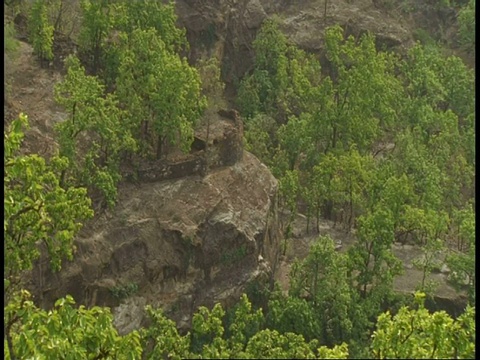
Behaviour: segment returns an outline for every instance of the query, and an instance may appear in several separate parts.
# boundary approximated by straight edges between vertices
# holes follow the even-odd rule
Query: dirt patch
[[[54,124],[65,119],[67,115],[55,102],[53,97],[54,85],[62,79],[60,72],[55,70],[42,68],[34,56],[32,47],[21,40],[16,55],[12,61],[6,61],[5,68],[5,75],[9,85],[9,90],[4,107],[4,128],[21,113],[28,114],[30,129],[25,133],[24,151],[28,153],[35,153],[47,157],[53,154],[56,148],[54,137]]]

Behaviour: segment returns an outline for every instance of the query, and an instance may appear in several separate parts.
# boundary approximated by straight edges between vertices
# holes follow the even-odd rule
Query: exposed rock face
[[[376,36],[378,44],[390,48],[397,48],[411,43],[410,35],[409,31],[405,28],[401,24],[374,7],[372,3],[368,1],[353,2],[331,1],[327,7],[326,18],[325,15],[325,7],[320,4],[313,5],[314,2],[310,2],[311,6],[307,6],[296,14],[293,14],[285,19],[283,29],[293,42],[302,48],[317,52],[322,51],[324,46],[323,37],[324,28],[336,24],[340,24],[346,31],[347,35],[351,35],[358,36],[369,31]]]
[[[376,36],[379,47],[394,48],[401,51],[413,43],[410,29],[402,18],[394,16],[375,5],[375,0],[343,0],[327,1],[305,0],[299,1],[277,0],[205,0],[201,1],[185,0],[176,0],[176,8],[180,24],[187,29],[187,36],[191,45],[190,59],[195,60],[204,54],[210,55],[215,54],[222,62],[222,73],[227,85],[237,79],[241,79],[251,68],[253,61],[253,53],[252,44],[257,32],[265,18],[277,16],[282,30],[292,42],[301,48],[321,55],[324,48],[324,31],[326,27],[338,24],[345,28],[348,35],[352,34],[357,36],[368,31]]]
[[[147,182],[155,182],[195,175],[203,176],[210,170],[220,167],[233,165],[242,159],[243,155],[243,123],[238,113],[234,110],[220,110],[218,114],[213,115],[210,121],[211,123],[207,132],[206,124],[197,129],[194,142],[191,147],[191,152],[188,154],[174,152],[157,161],[144,161],[138,169],[125,169],[125,178],[135,178],[142,183]],[[208,141],[208,148],[205,146]]]
[[[46,265],[39,265],[33,272],[34,293],[40,306],[49,307],[59,297],[70,293],[80,304],[116,307],[121,302],[114,295],[114,291],[128,288],[131,283],[137,288],[135,306],[130,304],[130,310],[125,312],[125,306],[116,310],[118,314],[129,314],[145,302],[171,309],[173,318],[187,326],[190,315],[200,305],[210,305],[218,301],[227,306],[236,301],[250,281],[257,279],[269,280],[272,266],[276,264],[279,241],[276,198],[277,182],[268,169],[249,153],[244,153],[243,159],[231,166],[214,169],[204,177],[196,175],[182,178],[138,185],[126,184],[120,194],[118,205],[111,214],[102,216],[86,226],[78,237],[77,244],[78,250],[73,263],[66,263],[60,274],[52,275]],[[117,319],[117,324],[131,324],[128,320]]]

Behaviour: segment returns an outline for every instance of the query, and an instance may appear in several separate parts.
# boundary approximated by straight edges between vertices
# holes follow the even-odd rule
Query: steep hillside
[[[42,258],[32,273],[29,284],[38,304],[48,309],[58,297],[70,294],[81,304],[107,306],[115,309],[117,324],[123,333],[139,326],[143,320],[143,305],[163,306],[181,327],[187,328],[192,314],[199,305],[211,305],[218,301],[229,307],[255,281],[270,286],[274,278],[280,281],[284,291],[288,290],[288,271],[294,259],[305,257],[315,236],[304,233],[304,218],[299,217],[295,235],[284,258],[279,259],[283,230],[277,202],[278,183],[267,167],[251,154],[243,150],[243,124],[234,111],[225,111],[212,117],[212,128],[197,128],[190,154],[182,155],[176,153],[161,161],[144,161],[138,169],[126,169],[124,182],[120,184],[118,204],[114,209],[100,213],[86,225],[77,238],[75,261],[66,264],[60,273],[53,275]],[[378,48],[395,50],[402,54],[419,36],[418,28],[424,28],[432,37],[438,33],[437,40],[452,41],[451,50],[471,62],[471,57],[461,52],[454,44],[456,29],[453,13],[427,12],[428,0],[419,2],[417,11],[384,1],[358,0],[327,1],[217,0],[206,1],[177,0],[176,7],[180,25],[185,26],[190,46],[189,56],[192,63],[203,57],[214,54],[221,60],[223,80],[227,83],[226,97],[232,101],[238,81],[251,70],[253,61],[252,42],[264,19],[276,16],[280,21],[280,27],[291,42],[324,58],[324,28],[334,24],[341,24],[349,34],[359,35],[369,31],[376,36]],[[63,76],[61,70],[54,68],[41,68],[34,58],[30,44],[21,41],[17,57],[6,65],[6,75],[11,85],[5,106],[5,126],[20,112],[28,114],[32,128],[26,133],[25,152],[49,156],[57,151],[53,127],[67,116],[53,99],[53,87]],[[412,259],[420,256],[420,251],[412,246],[396,244],[394,252],[404,263],[405,275],[396,280],[396,290],[411,292],[422,274],[412,266]],[[447,285],[445,271],[430,276],[442,284],[437,291],[438,299],[447,299],[464,306],[465,298]],[[320,235],[331,235],[346,249],[355,239],[353,235],[338,231],[331,222],[323,221]]]
[[[441,8],[437,3],[428,0],[416,1],[343,0],[334,1],[322,0],[300,1],[241,0],[235,1],[223,0],[201,1],[177,0],[176,7],[180,22],[187,30],[187,36],[191,45],[190,57],[193,62],[202,56],[214,54],[222,60],[222,73],[229,95],[233,96],[234,86],[251,68],[253,61],[253,53],[252,42],[263,20],[274,16],[280,20],[282,30],[292,43],[307,51],[322,55],[324,47],[324,29],[335,24],[340,24],[346,31],[347,35],[351,34],[357,36],[368,31],[376,36],[378,48],[392,50],[402,53],[416,41],[437,41],[445,47],[446,51],[462,57],[470,66],[474,66],[474,58],[460,49],[457,38],[458,26],[455,20],[456,13],[451,10]]]

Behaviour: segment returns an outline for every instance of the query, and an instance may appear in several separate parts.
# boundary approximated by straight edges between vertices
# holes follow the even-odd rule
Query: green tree
[[[319,224],[321,216],[331,220],[334,216],[334,209],[341,203],[340,198],[343,196],[338,191],[333,180],[334,177],[339,168],[339,158],[332,153],[329,153],[319,158],[320,163],[312,168],[314,169],[309,172],[305,187],[304,188],[304,197],[307,203],[308,208],[307,229],[307,233],[309,224],[310,214],[314,214],[316,221],[315,231],[319,232]]]
[[[348,340],[352,331],[351,309],[353,304],[352,299],[352,292],[347,276],[348,269],[346,256],[335,251],[334,242],[329,236],[321,237],[311,247],[308,255],[301,263],[292,268],[289,295],[295,297],[306,297],[311,302],[317,325],[312,325],[320,328],[316,338],[323,344],[330,345],[337,344]],[[312,326],[306,323],[305,327]]]
[[[450,279],[455,287],[459,290],[466,289],[469,296],[469,300],[471,304],[475,304],[475,258],[475,213],[470,205],[468,208],[458,210],[454,212],[453,223],[453,228],[456,233],[455,236],[457,240],[457,249],[451,249],[449,256],[447,256],[447,263],[450,268]]]
[[[82,304],[76,309],[74,300],[69,296],[57,300],[53,309],[49,311],[37,308],[32,301],[31,296],[27,291],[22,291],[5,307],[4,321],[9,332],[7,336],[11,337],[11,346],[5,349],[4,354],[6,359],[24,359],[28,358],[55,359],[130,359],[137,359],[141,357],[142,351],[139,332],[135,331],[121,337],[113,325],[113,318],[108,308],[93,307],[87,310]]]
[[[344,221],[348,231],[354,226],[355,219],[358,214],[365,211],[364,205],[367,201],[368,189],[371,183],[374,172],[375,166],[373,159],[370,155],[361,156],[353,145],[349,152],[337,157],[337,167],[332,179],[332,186],[338,195],[338,201],[343,208],[343,213],[346,215]]]
[[[94,215],[90,207],[90,200],[86,195],[86,189],[71,187],[62,187],[59,180],[60,172],[68,166],[68,159],[53,156],[49,163],[37,155],[25,155],[20,152],[24,134],[21,126],[28,126],[28,119],[22,113],[19,118],[13,121],[4,136],[4,249],[5,253],[4,264],[4,297],[6,318],[4,322],[5,338],[11,358],[16,354],[15,341],[36,331],[24,332],[18,328],[18,318],[26,315],[18,302],[18,290],[23,286],[22,275],[33,267],[33,262],[40,257],[40,247],[44,248],[49,258],[53,271],[60,271],[62,259],[73,259],[74,248],[73,239],[82,226],[82,222]],[[34,347],[35,340],[29,339],[30,345]]]
[[[392,252],[391,247],[394,241],[393,215],[390,210],[378,209],[373,212],[359,217],[358,222],[358,240],[348,251],[350,262],[350,268],[354,285],[363,300],[369,298],[378,304],[392,291],[392,285],[394,277],[402,272],[402,266],[400,260],[395,257]],[[378,305],[371,308],[378,309]]]
[[[475,110],[475,96],[471,96],[475,94],[475,75],[473,69],[468,68],[460,58],[455,56],[450,56],[447,58],[443,58],[443,63],[439,70],[439,76],[445,90],[445,100],[444,109],[451,109],[459,118],[459,122],[461,125],[465,123],[466,117],[473,113]],[[460,127],[460,131],[463,131],[462,127]]]
[[[253,117],[259,113],[264,113],[274,118],[280,124],[286,123],[288,118],[293,115],[298,116],[311,105],[314,93],[319,84],[320,78],[320,63],[311,55],[288,44],[285,35],[280,31],[277,21],[273,19],[269,19],[264,22],[253,43],[255,53],[254,68],[252,74],[245,77],[240,84],[237,100],[242,115],[247,118]]]
[[[397,134],[393,162],[397,170],[397,174],[405,174],[412,181],[414,192],[418,197],[415,205],[419,208],[437,210],[441,210],[445,189],[442,188],[442,179],[444,175],[435,159],[429,150],[428,145],[425,144],[423,139],[424,133],[421,126],[416,125],[413,130],[407,129]]]
[[[241,81],[241,85],[238,91],[237,99],[237,103],[241,111],[241,114],[246,118],[254,118],[257,114],[261,106],[261,101],[259,93],[259,86],[254,76],[250,76]]]
[[[308,301],[306,299],[295,296],[282,296],[279,298],[271,299],[268,304],[268,314],[266,319],[268,328],[274,329],[283,334],[288,332],[303,335],[306,340],[311,340],[316,339],[321,332],[322,325],[319,321],[315,307]]]
[[[278,168],[282,169],[288,167],[278,163],[280,162],[275,158],[276,150],[274,143],[276,137],[275,133],[277,130],[278,126],[275,120],[270,116],[260,113],[251,118],[246,118],[244,123],[245,127],[244,134],[245,149],[251,152],[261,160],[264,164],[268,165],[271,169]]]
[[[80,51],[84,57],[88,59],[88,65],[93,73],[97,74],[103,59],[104,53],[105,43],[109,35],[112,28],[111,4],[111,0],[92,1],[88,0],[81,0],[82,18],[82,25],[80,29],[79,40]]]
[[[391,211],[383,209],[377,209],[358,218],[357,241],[348,250],[348,276],[349,286],[356,290],[352,295],[352,307],[351,311],[352,327],[352,339],[349,343],[354,354],[361,354],[367,343],[369,333],[374,321],[381,311],[381,307],[392,299],[393,293],[393,279],[403,271],[402,262],[393,255],[392,248],[394,238],[393,217]]]
[[[90,200],[86,195],[86,189],[68,186],[62,187],[60,183],[60,174],[68,165],[68,160],[60,157],[53,157],[48,163],[41,157],[37,155],[24,155],[20,153],[21,145],[24,135],[21,126],[28,126],[28,119],[22,113],[18,119],[13,121],[5,135],[4,142],[4,246],[5,254],[4,275],[5,285],[4,289],[7,303],[11,291],[18,290],[22,273],[32,268],[33,263],[40,255],[40,244],[46,248],[53,270],[60,270],[62,259],[66,258],[71,260],[74,252],[73,239],[82,226],[83,221],[93,216],[93,212],[90,207]]]
[[[283,256],[286,252],[287,242],[290,238],[292,234],[292,224],[296,216],[297,212],[297,203],[299,198],[300,192],[300,186],[298,174],[298,171],[295,170],[291,171],[287,171],[284,177],[281,178],[279,182],[280,195],[280,199],[281,207],[288,213],[287,217],[286,224],[283,225],[284,233],[284,241]]]
[[[410,359],[419,358],[428,358],[432,359],[443,358],[475,358],[475,308],[469,306],[462,315],[455,320],[450,317],[446,312],[442,311],[431,313],[424,307],[425,294],[416,292],[415,297],[418,304],[418,309],[411,309],[403,306],[393,318],[389,311],[379,316],[371,346],[374,357],[379,359],[390,358]]]
[[[333,83],[333,103],[331,100],[327,103],[333,107],[333,113],[329,116],[324,118],[323,121],[330,131],[330,139],[327,148],[334,149],[339,146],[346,150],[354,143],[358,150],[361,154],[371,150],[373,144],[384,132],[395,124],[397,117],[398,99],[401,94],[401,84],[394,75],[394,64],[398,61],[394,54],[376,51],[374,37],[368,34],[361,36],[357,41],[352,35],[344,40],[344,32],[340,26],[335,26],[327,29],[325,35],[326,55],[332,69],[330,76]],[[316,115],[323,117],[322,111]]]
[[[345,359],[348,357],[347,347],[344,343],[331,349],[324,347],[318,348],[318,343],[315,339],[308,343],[304,340],[303,336],[292,333],[281,334],[275,330],[265,329],[254,335],[249,342],[246,348],[247,358],[279,358],[283,359],[300,358]]]
[[[444,238],[448,228],[449,222],[448,214],[443,211],[437,212],[433,210],[414,207],[407,205],[400,219],[399,230],[404,233],[410,233],[412,236],[414,241],[419,245],[426,245],[430,241],[435,241],[440,238]]]
[[[142,143],[144,149],[155,149],[157,158],[166,152],[165,147],[168,143],[179,146],[182,150],[188,151],[193,139],[193,126],[200,117],[206,106],[206,100],[201,94],[201,83],[197,70],[189,65],[186,59],[182,59],[176,54],[169,51],[165,44],[154,29],[144,30],[136,29],[129,35],[122,35],[122,51],[116,93],[122,105],[128,113],[129,120],[126,124],[139,139]]]
[[[422,279],[420,283],[416,285],[416,290],[423,292],[432,298],[438,284],[435,280],[427,280],[427,276],[435,269],[439,270],[441,266],[439,256],[444,248],[444,242],[440,239],[436,238],[432,238],[427,240],[426,244],[422,248],[422,253],[419,258],[413,260],[412,263],[415,266],[422,272]]]
[[[475,54],[475,0],[470,0],[458,13],[457,21],[459,25],[459,29],[460,43],[464,46],[466,50],[474,54]]]
[[[264,324],[264,317],[261,309],[252,310],[252,305],[246,294],[243,294],[235,308],[233,320],[228,329],[230,346],[233,354],[240,354],[245,348],[248,341],[252,336],[260,331]]]
[[[308,120],[303,117],[298,118],[294,116],[289,118],[287,123],[280,126],[277,131],[277,136],[279,143],[279,148],[284,151],[285,161],[288,165],[288,170],[291,171],[298,167],[299,159],[301,155],[307,153],[309,145],[311,142],[308,136],[307,127],[307,122]]]
[[[310,205],[315,211],[318,226],[319,219],[322,214],[321,209],[323,209],[323,215],[328,218],[334,217],[334,212],[338,215],[343,214],[339,220],[343,222],[348,231],[353,227],[356,218],[360,213],[364,212],[368,201],[369,188],[373,178],[375,166],[373,159],[370,155],[361,156],[354,146],[349,152],[338,154],[329,153],[326,155],[319,157],[320,164],[315,166],[310,176],[310,180],[307,186],[310,188],[309,195],[307,199]]]
[[[216,303],[211,311],[204,307],[200,307],[194,315],[192,321],[192,333],[191,337],[192,349],[194,353],[203,354],[208,358],[226,358],[230,357],[230,349],[228,349],[228,343],[223,337],[225,331],[223,325],[223,319],[225,312],[220,303]]]
[[[190,349],[190,333],[182,337],[178,332],[175,322],[167,318],[166,317],[161,309],[155,309],[148,305],[145,309],[150,320],[150,325],[146,328],[141,330],[142,346],[144,350],[142,356],[147,359],[152,359],[169,358],[174,359],[191,358],[192,356]]]
[[[225,312],[221,305],[217,303],[211,310],[201,306],[193,316],[191,332],[183,336],[178,334],[173,321],[167,319],[161,310],[157,310],[147,307],[152,323],[149,328],[141,331],[145,351],[142,355],[148,359],[155,359],[166,357],[175,359],[186,358],[325,358],[348,358],[348,348],[346,344],[329,348],[322,346],[318,347],[318,341],[314,340],[307,342],[302,335],[289,332],[281,333],[275,330],[263,329],[263,315],[261,309],[253,310],[251,304],[246,295],[242,295],[239,302],[236,306],[232,321],[227,332],[224,327],[224,321]]]
[[[35,0],[31,7],[29,18],[29,39],[32,44],[34,52],[41,61],[42,65],[46,61],[48,62],[52,60],[54,56],[53,52],[54,28],[53,26],[49,24],[47,13],[47,7],[45,1],[41,0]]]
[[[120,156],[122,152],[135,151],[137,145],[130,132],[129,126],[125,126],[126,115],[119,107],[115,95],[109,94],[104,97],[104,87],[95,76],[85,76],[85,71],[76,57],[72,56],[66,59],[67,74],[63,82],[59,83],[55,86],[55,100],[66,109],[69,115],[67,120],[58,124],[56,128],[59,136],[60,153],[68,158],[70,162],[70,172],[65,172],[62,176],[62,180],[81,184],[99,190],[109,206],[114,206],[117,195],[117,184],[121,177],[119,170]]]
[[[287,61],[286,52],[288,46],[286,37],[281,33],[275,20],[266,20],[263,24],[253,43],[253,47],[255,52],[255,68],[251,77],[247,77],[244,81],[245,85],[240,85],[238,100],[242,114],[246,117],[250,117],[259,112],[263,112],[267,114],[278,114],[275,110],[277,96],[282,88],[282,82],[285,82],[285,75]],[[258,97],[258,101],[251,101]],[[259,107],[254,106],[255,104]]]
[[[174,2],[170,0],[167,4],[155,0],[133,1],[123,0],[119,0],[114,3],[115,25],[115,29],[130,34],[136,29],[147,30],[151,28],[155,29],[158,35],[162,40],[168,50],[172,52],[177,52],[183,49],[188,49],[188,43],[186,39],[186,30],[176,26],[177,19]]]
[[[372,183],[369,189],[368,202],[368,209],[373,212],[375,208],[389,209],[391,211],[394,223],[395,240],[400,241],[405,236],[410,229],[402,228],[402,220],[406,211],[413,205],[417,203],[417,196],[414,192],[413,184],[411,178],[404,173],[398,176],[391,165],[391,161],[385,161],[376,168],[375,174],[371,176]]]

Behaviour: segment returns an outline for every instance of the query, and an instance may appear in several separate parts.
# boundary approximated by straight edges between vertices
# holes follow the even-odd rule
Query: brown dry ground
[[[61,79],[61,73],[57,70],[41,68],[33,53],[32,47],[21,40],[15,58],[5,60],[5,75],[8,82],[7,100],[4,106],[4,126],[8,124],[22,112],[29,117],[30,128],[26,133],[25,144],[26,152],[39,154],[43,156],[53,154],[55,147],[53,129],[55,123],[65,119],[66,115],[59,106],[55,104],[53,94],[54,84]]]

